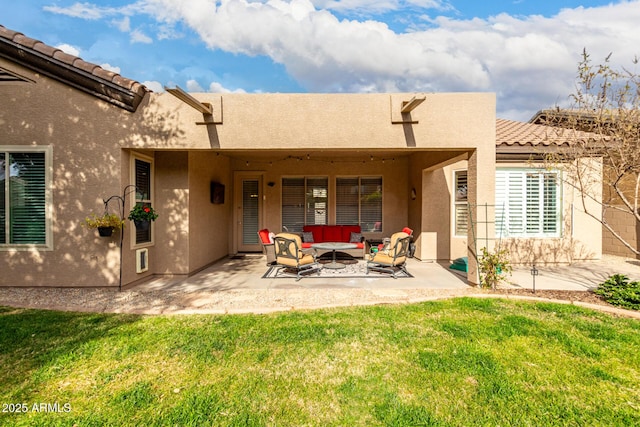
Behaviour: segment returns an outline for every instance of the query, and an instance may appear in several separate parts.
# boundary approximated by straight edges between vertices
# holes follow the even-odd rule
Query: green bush
[[[604,300],[613,305],[635,310],[640,310],[640,282],[634,281],[629,281],[628,277],[622,274],[615,274],[599,285],[598,286],[594,293],[604,298]]]
[[[489,251],[486,247],[481,248],[482,255],[478,263],[479,263],[481,287],[495,289],[499,283],[506,280],[507,275],[511,274],[512,268],[510,264],[508,250],[504,249],[500,249],[493,252]]]

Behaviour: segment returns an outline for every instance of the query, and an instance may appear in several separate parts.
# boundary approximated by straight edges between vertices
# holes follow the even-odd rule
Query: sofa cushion
[[[303,232],[312,232],[313,236],[314,242],[322,242],[326,241],[323,236],[323,230],[324,226],[322,225],[307,225],[303,226]]]
[[[361,227],[358,225],[343,225],[341,227],[342,239],[339,241],[346,242],[350,242],[351,238],[351,233],[361,233]]]
[[[362,233],[351,232],[350,235],[349,243],[361,243],[363,239]]]
[[[324,242],[348,242],[348,240],[344,240],[342,235],[342,231],[340,226],[325,226],[323,232]]]
[[[270,234],[268,229],[263,229],[258,232],[260,239],[263,244],[268,244],[273,243],[273,240],[270,239]]]

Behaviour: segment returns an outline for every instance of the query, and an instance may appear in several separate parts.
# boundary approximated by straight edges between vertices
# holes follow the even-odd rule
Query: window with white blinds
[[[559,172],[555,171],[524,169],[497,169],[496,174],[496,235],[503,237],[559,237],[561,233],[560,182]]]
[[[47,156],[51,156],[49,148],[38,148],[27,150],[14,151],[5,147],[0,147],[0,247],[17,247],[21,245],[38,246],[46,247],[49,243],[47,238],[49,225],[47,215],[47,186],[50,178],[47,166]]]
[[[328,177],[298,177],[296,178],[282,178],[282,221],[283,227],[292,232],[301,232],[304,225],[318,225],[327,224],[328,190]]]
[[[348,225],[360,225],[363,231],[382,231],[382,177],[345,177],[336,179],[336,223]]]
[[[151,207],[152,205],[152,162],[138,158],[134,158],[134,173],[136,192],[136,202]],[[150,243],[152,240],[152,226],[144,228],[140,227],[135,227],[135,243],[138,244]]]
[[[468,224],[468,206],[467,191],[468,187],[467,184],[467,170],[463,171],[455,171],[454,174],[455,195],[454,204],[454,230],[456,236],[467,236]]]

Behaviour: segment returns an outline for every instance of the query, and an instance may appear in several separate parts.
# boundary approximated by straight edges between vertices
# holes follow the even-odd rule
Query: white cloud
[[[64,43],[57,46],[54,46],[58,49],[59,49],[68,54],[78,57],[80,56],[80,49],[65,43]]]
[[[130,17],[126,16],[121,20],[114,20],[113,22],[116,26],[121,32],[127,32],[131,31]]]
[[[162,93],[164,92],[164,88],[162,84],[160,82],[156,81],[145,81],[141,83],[154,92],[158,93]]]
[[[217,82],[212,82],[209,86],[209,92],[218,93],[245,93],[247,92],[243,89],[238,88],[233,90],[225,88],[221,83]]]
[[[541,16],[515,17],[503,14],[486,19],[461,20],[442,17],[425,18],[426,27],[403,33],[394,32],[384,22],[373,20],[340,20],[329,11],[367,11],[371,15],[377,12],[403,10],[415,7],[425,9],[451,9],[450,2],[442,0],[261,0],[141,0],[118,10],[122,17],[140,13],[152,16],[158,22],[166,37],[182,23],[194,30],[210,49],[252,56],[263,55],[284,66],[289,74],[310,91],[328,92],[423,91],[494,91],[498,97],[498,108],[514,116],[516,111],[534,111],[565,100],[572,89],[580,53],[585,47],[599,63],[612,50],[614,64],[629,64],[640,45],[640,32],[636,30],[640,17],[640,0],[620,1],[603,7],[566,9],[549,18]],[[69,8],[48,7],[50,11],[91,19],[114,14],[113,9],[77,3]],[[139,31],[137,41],[149,43],[152,39]]]
[[[67,16],[91,20],[95,20],[103,18],[103,17],[112,13],[114,9],[100,7],[89,3],[76,3],[69,7],[47,6],[42,7],[44,10],[52,13],[65,15]]]
[[[205,91],[196,80],[188,80],[186,83],[186,88],[187,92],[205,92]]]
[[[106,63],[99,65],[103,68],[109,71],[111,71],[115,73],[120,74],[121,70],[120,67],[110,65],[109,63]]]
[[[438,0],[311,0],[311,3],[318,9],[323,9],[332,10],[344,13],[351,11],[355,11],[363,14],[367,14],[371,15],[376,14],[399,10],[412,6],[421,9],[446,10],[451,10],[452,8],[446,1]]]
[[[232,90],[224,87],[221,83],[217,82],[211,82],[207,91],[195,80],[191,79],[186,81],[186,88],[187,92],[202,93],[202,92],[223,93],[246,93],[246,91],[242,89],[236,89]]]
[[[130,39],[132,43],[142,43],[149,44],[153,42],[153,40],[148,36],[138,29],[136,29],[130,32]]]

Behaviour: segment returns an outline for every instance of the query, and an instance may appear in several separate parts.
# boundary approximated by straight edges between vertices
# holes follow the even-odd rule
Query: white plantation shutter
[[[509,173],[507,177],[507,191],[506,200],[507,212],[508,214],[506,218],[507,226],[507,235],[510,236],[523,235],[525,231],[525,214],[526,192],[524,174],[519,172],[517,173]]]
[[[150,162],[136,158],[134,162],[134,166],[136,194],[136,202],[151,207],[152,169],[152,165]],[[136,244],[147,243],[151,242],[152,238],[152,227],[144,228],[135,227],[135,240]]]
[[[527,173],[526,178],[526,230],[527,234],[536,234],[540,232],[542,207],[541,204],[542,201],[540,183],[540,175],[536,173]]]
[[[455,190],[454,213],[454,227],[456,236],[466,236],[468,228],[468,197],[467,199],[468,188],[467,171],[455,171]]]
[[[498,169],[496,173],[496,235],[502,237],[558,237],[560,233],[559,181],[557,172],[545,172],[528,169],[524,170]]]
[[[544,187],[543,210],[543,233],[552,235],[559,234],[560,230],[560,198],[558,194],[559,185],[557,173],[544,173]]]

